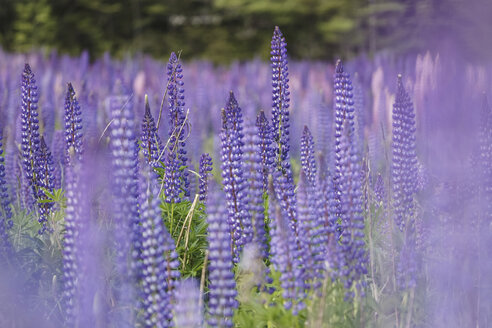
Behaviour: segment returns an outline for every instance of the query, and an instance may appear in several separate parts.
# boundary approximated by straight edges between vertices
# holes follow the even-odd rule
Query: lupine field
[[[86,53],[76,58],[58,55],[0,53],[0,327],[415,327],[492,327],[492,112],[487,98],[492,96],[492,65],[471,65],[452,53],[395,56],[387,54],[328,62],[288,62],[287,40],[277,26],[273,33],[269,63],[258,60],[217,67],[202,61],[182,62],[180,51],[170,52],[168,64],[142,56],[116,61],[107,56],[90,63]]]

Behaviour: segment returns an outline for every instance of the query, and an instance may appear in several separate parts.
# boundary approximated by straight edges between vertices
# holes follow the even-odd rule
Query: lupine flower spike
[[[133,300],[137,274],[140,262],[141,236],[141,229],[138,211],[138,164],[137,157],[138,149],[134,131],[134,122],[133,113],[126,103],[126,97],[118,96],[112,96],[109,104],[113,119],[111,127],[111,141],[110,145],[112,156],[112,161],[113,213],[115,225],[115,244],[117,253],[116,268],[120,281],[117,282],[116,300],[117,306],[121,307],[115,314],[117,322],[133,322],[132,313],[123,307],[133,307]]]
[[[215,208],[214,206],[210,206],[208,213],[208,228],[209,254],[209,281],[209,303],[208,324],[212,327],[218,327],[222,328],[234,326],[232,319],[234,311],[238,304],[235,298],[237,293],[233,270],[233,266],[231,248],[232,247],[227,219],[226,209],[222,207]]]
[[[182,67],[178,58],[174,52],[172,52],[167,67],[168,85],[167,90],[168,96],[169,118],[169,135],[168,148],[166,152],[165,165],[164,191],[166,196],[167,203],[177,203],[181,201],[181,192],[186,198],[190,194],[189,190],[188,173],[185,168],[187,164],[186,150],[184,149],[187,130],[187,125],[184,107],[185,106],[184,95]]]
[[[212,167],[212,159],[208,153],[205,153],[201,155],[199,165],[199,200],[203,202],[205,202],[207,197],[208,185],[208,180],[211,175]]]
[[[153,166],[157,166],[160,164],[158,162],[161,155],[161,151],[164,149],[159,138],[154,120],[151,113],[147,95],[145,95],[145,112],[142,124],[141,145],[145,158],[148,163]]]
[[[68,163],[71,158],[79,161],[81,160],[82,152],[82,114],[80,106],[77,99],[75,95],[75,91],[71,83],[68,83],[66,96],[65,103],[65,132],[66,154],[66,159]],[[74,154],[71,156],[69,153],[72,146]]]
[[[174,242],[162,222],[160,212],[160,200],[158,196],[158,187],[155,183],[156,177],[147,165],[143,170],[141,181],[141,197],[142,201],[140,205],[142,228],[142,250],[141,254],[142,264],[141,286],[142,292],[145,327],[171,327],[172,314],[171,310],[172,306],[173,291],[176,279],[179,278],[179,263],[175,249]]]
[[[37,199],[38,193],[37,177],[36,176],[35,157],[39,147],[39,129],[38,106],[38,90],[34,76],[28,63],[25,66],[22,76],[22,85],[21,89],[22,95],[21,118],[21,125],[22,137],[21,144],[23,163],[23,167],[25,179],[31,190],[31,199]]]
[[[244,162],[243,159],[243,132],[242,124],[243,122],[241,110],[232,92],[231,92],[226,107],[222,112],[221,151],[223,185],[228,207],[229,219],[234,257],[234,261],[238,263],[241,250],[244,245],[252,240],[253,234],[250,217],[247,208],[247,200],[245,196]]]
[[[54,188],[54,175],[53,158],[49,150],[43,137],[41,137],[40,146],[36,156],[36,176],[38,187],[38,192],[37,199],[45,201],[48,200],[46,192],[52,193]],[[53,204],[52,202],[43,202],[39,204],[39,218],[38,220],[42,227],[39,231],[41,235],[47,228],[48,217]]]

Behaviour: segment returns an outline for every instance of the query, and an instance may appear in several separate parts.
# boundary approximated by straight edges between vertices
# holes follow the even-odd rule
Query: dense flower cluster
[[[199,200],[202,201],[206,201],[208,188],[208,180],[211,174],[212,168],[212,159],[208,153],[205,153],[201,155],[199,163]]]
[[[142,262],[141,285],[144,315],[144,327],[171,327],[172,313],[172,308],[171,301],[176,279],[179,278],[179,264],[173,240],[162,223],[159,206],[160,202],[158,195],[158,186],[155,185],[155,175],[147,168],[143,169],[141,184],[141,196],[140,213],[142,225],[142,234],[141,257]]]
[[[147,95],[145,97],[145,112],[142,124],[141,143],[141,147],[146,160],[150,165],[155,166],[159,165],[159,162],[163,148],[161,141],[158,135],[155,123],[153,117],[151,113]]]
[[[226,107],[222,112],[221,151],[222,167],[222,176],[228,211],[228,220],[230,227],[232,242],[232,248],[234,255],[234,261],[238,263],[241,250],[244,245],[251,241],[253,237],[253,231],[245,192],[246,184],[244,173],[243,146],[243,122],[241,110],[232,92],[231,91]]]
[[[165,174],[164,187],[167,203],[174,203],[180,202],[182,192],[186,198],[190,194],[189,189],[188,172],[184,169],[187,165],[186,149],[184,149],[187,130],[187,125],[184,107],[185,107],[183,81],[182,66],[176,54],[172,51],[167,68],[167,72],[168,82],[167,89],[169,113],[169,137],[165,160]]]
[[[116,300],[119,306],[130,306],[134,297],[134,286],[139,263],[139,258],[141,247],[141,228],[138,210],[138,163],[137,158],[138,148],[134,133],[134,122],[133,113],[126,104],[126,97],[120,96],[112,96],[109,105],[113,119],[111,127],[111,142],[110,146],[112,156],[113,214],[115,225],[115,239],[117,255],[117,272],[121,280],[117,288]],[[132,322],[132,313],[123,309],[115,315],[117,316],[116,322]]]
[[[267,192],[268,188],[268,177],[270,169],[273,165],[275,156],[274,152],[272,136],[272,128],[269,123],[262,109],[257,116],[256,121],[256,125],[259,144],[259,153],[261,164],[262,186],[263,192]]]
[[[209,252],[209,297],[208,324],[212,327],[218,327],[222,328],[229,327],[233,327],[233,323],[232,319],[234,310],[238,305],[235,299],[237,293],[233,270],[233,260],[231,250],[231,246],[230,229],[227,220],[228,217],[223,207],[215,208],[212,205],[208,212],[208,230]]]
[[[21,119],[21,127],[22,137],[21,144],[23,163],[23,167],[25,179],[25,185],[30,187],[31,191],[29,197],[30,203],[37,198],[38,192],[35,161],[35,157],[39,147],[39,135],[38,100],[38,90],[34,76],[29,65],[26,63],[22,76],[21,90],[22,94]]]
[[[53,203],[49,202],[46,194],[47,192],[52,193],[54,188],[53,162],[53,158],[49,150],[43,137],[40,138],[40,146],[35,157],[38,192],[37,199],[42,201],[39,205],[39,223],[43,225],[39,231],[41,235],[47,228],[47,222]]]
[[[301,259],[302,255],[301,253],[305,249],[300,249],[294,233],[288,223],[286,214],[277,200],[277,196],[273,187],[273,180],[271,180],[269,186],[269,199],[271,200],[269,204],[269,232],[271,237],[270,248],[271,261],[276,271],[280,272],[280,280],[283,293],[283,297],[285,301],[284,306],[288,309],[293,308],[294,312],[304,308],[304,292],[306,288],[305,275]]]
[[[251,218],[253,233],[253,241],[259,248],[263,258],[267,258],[267,237],[265,231],[265,223],[263,189],[263,170],[261,148],[264,145],[259,136],[261,132],[259,127],[249,125],[245,127],[244,144],[244,175],[247,192],[247,204],[248,212]]]
[[[79,242],[79,234],[81,227],[81,194],[78,186],[80,182],[78,169],[73,165],[68,165],[66,172],[66,194],[67,198],[65,214],[65,234],[64,239],[63,262],[64,294],[64,300],[65,304],[67,325],[74,325],[77,315],[76,311],[77,305],[77,292],[79,281],[80,270],[78,260],[80,257]]]
[[[357,152],[357,147],[354,141],[347,135],[351,131],[345,126],[344,133],[340,139],[337,156],[340,156],[337,162],[337,171],[339,175],[338,186],[340,194],[339,215],[341,233],[339,242],[337,245],[337,263],[340,276],[344,282],[345,288],[350,289],[355,284],[360,288],[360,281],[363,275],[367,273],[367,267],[368,257],[366,251],[364,239],[364,227],[362,187],[361,169]]]
[[[65,132],[66,158],[68,162],[71,158],[80,161],[81,159],[83,149],[82,148],[82,114],[80,106],[78,101],[75,95],[75,91],[71,83],[68,83],[66,96],[65,101]],[[74,155],[70,155],[71,148],[73,148]]]
[[[401,76],[398,76],[397,89],[395,102],[393,106],[393,139],[392,148],[393,152],[392,163],[393,194],[395,213],[395,224],[402,230],[412,220],[415,213],[414,204],[414,198],[417,188],[418,166],[415,145],[415,115],[412,103],[409,96],[404,88]]]
[[[271,52],[272,86],[272,98],[273,102],[272,107],[272,115],[273,139],[275,143],[275,150],[276,154],[275,165],[278,170],[286,171],[290,169],[290,159],[289,152],[290,148],[289,141],[289,113],[290,97],[288,71],[288,65],[286,43],[282,33],[277,25],[274,31],[271,43]]]

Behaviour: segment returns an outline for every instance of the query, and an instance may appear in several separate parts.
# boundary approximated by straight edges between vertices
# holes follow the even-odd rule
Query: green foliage
[[[180,269],[181,273],[184,278],[191,277],[199,278],[203,267],[206,251],[208,246],[207,237],[207,226],[204,205],[195,198],[194,202],[187,201],[183,201],[179,203],[167,203],[163,200],[161,203],[162,216],[166,227],[176,243],[176,249],[180,259],[181,265]]]
[[[237,270],[238,292],[238,298],[240,305],[234,316],[234,321],[237,327],[262,327],[275,328],[288,327],[297,328],[304,327],[304,323],[307,313],[305,309],[296,315],[290,310],[286,310],[284,306],[284,299],[282,295],[282,290],[280,286],[280,273],[274,271],[273,266],[270,266],[271,276],[273,281],[270,283],[266,283],[264,278],[260,272],[251,271],[245,268]],[[264,285],[258,291],[258,283],[262,281]],[[266,266],[261,268],[266,271]]]

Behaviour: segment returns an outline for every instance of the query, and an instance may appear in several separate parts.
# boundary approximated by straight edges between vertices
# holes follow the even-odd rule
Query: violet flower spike
[[[67,91],[65,101],[65,128],[66,160],[68,163],[71,158],[80,161],[82,156],[82,114],[80,106],[77,99],[75,95],[75,91],[71,83],[68,83],[67,87]],[[73,146],[74,155],[73,156],[69,154],[70,150]]]
[[[282,34],[278,26],[276,26],[273,35],[271,43],[271,51],[272,85],[272,125],[273,139],[275,143],[275,148],[276,154],[275,165],[278,170],[284,171],[290,169],[289,144],[289,105],[290,99],[287,52],[285,39]]]
[[[134,124],[133,112],[126,103],[126,97],[120,96],[112,96],[109,104],[113,119],[111,127],[111,139],[110,146],[112,157],[113,219],[115,223],[114,235],[116,247],[116,269],[119,280],[117,284],[116,299],[116,304],[120,307],[128,306],[132,308],[137,308],[134,304],[134,292],[140,265],[141,239],[141,228],[138,210],[138,163],[137,158],[138,148],[134,132]],[[122,309],[115,314],[117,322],[133,322],[133,312]]]
[[[162,151],[163,151],[163,147],[160,139],[158,135],[155,123],[151,113],[147,95],[145,95],[145,112],[142,124],[141,143],[141,147],[143,151],[144,156],[147,162],[152,166],[159,166],[158,161]]]
[[[38,193],[37,177],[36,176],[35,157],[39,147],[39,136],[38,89],[34,75],[31,70],[29,64],[26,64],[22,75],[21,94],[22,92],[21,119],[21,125],[22,137],[21,144],[23,163],[24,174],[26,179],[26,183],[31,189],[33,199],[37,199]]]
[[[268,190],[268,178],[270,169],[273,165],[274,161],[274,152],[272,136],[272,129],[262,109],[257,116],[256,120],[256,124],[257,132],[259,143],[259,152],[261,160],[262,189],[263,193],[266,193]]]
[[[212,159],[208,153],[205,153],[201,155],[199,163],[199,200],[203,202],[205,202],[207,198],[208,186],[208,180],[210,176],[211,178],[212,164]]]
[[[53,158],[49,150],[43,137],[41,137],[39,148],[35,158],[36,168],[36,176],[38,187],[38,192],[37,199],[40,200],[47,201],[48,199],[45,191],[52,193],[54,188],[54,175]],[[38,233],[42,234],[47,228],[48,217],[53,206],[53,202],[43,202],[39,204],[39,222],[42,226]]]
[[[156,185],[157,178],[147,165],[143,170],[140,186],[141,190],[141,200],[140,208],[142,227],[142,245],[141,249],[142,271],[140,279],[144,315],[144,327],[171,327],[172,313],[172,299],[175,282],[179,277],[179,263],[175,249],[174,242],[163,224],[160,213],[160,202],[158,185]]]
[[[239,306],[236,297],[237,293],[233,270],[233,262],[231,250],[231,241],[229,231],[229,226],[227,219],[226,208],[211,206],[208,210],[208,220],[209,262],[209,300],[208,323],[210,327],[233,327],[233,319],[234,310]]]
[[[245,130],[244,143],[244,174],[246,187],[248,191],[247,196],[248,199],[247,204],[248,211],[252,221],[253,235],[253,242],[258,246],[261,257],[268,258],[268,244],[265,229],[265,210],[264,201],[263,182],[265,171],[268,172],[268,168],[263,166],[263,158],[262,149],[265,145],[263,140],[259,137],[262,127],[248,125]]]
[[[243,131],[242,124],[243,122],[241,110],[232,92],[231,91],[226,108],[222,112],[222,130],[220,135],[221,141],[222,176],[229,216],[229,220],[234,257],[234,260],[237,264],[243,246],[251,241],[253,237],[253,230],[251,224],[251,218],[247,210],[247,201],[245,193],[244,163],[243,156]]]
[[[166,200],[169,204],[173,202],[177,203],[181,201],[180,193],[184,192],[184,197],[189,197],[190,193],[189,189],[188,172],[184,169],[187,165],[187,160],[185,146],[185,142],[187,131],[185,112],[184,108],[185,104],[184,97],[182,66],[176,54],[172,52],[167,66],[168,88],[167,86],[169,117],[169,147],[165,159],[165,166],[166,170],[165,175],[164,191],[166,196]]]

